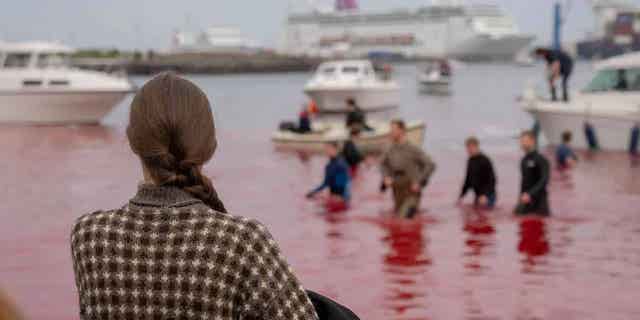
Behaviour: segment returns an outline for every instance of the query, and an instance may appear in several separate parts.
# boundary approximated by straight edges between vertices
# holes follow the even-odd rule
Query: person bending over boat
[[[522,177],[519,203],[515,210],[516,214],[521,215],[532,214],[544,216],[550,216],[547,187],[550,179],[550,172],[548,160],[536,150],[536,137],[534,133],[530,131],[526,131],[521,134],[520,141],[521,146],[525,154],[520,164]]]
[[[346,102],[347,106],[347,111],[348,111],[346,119],[346,127],[350,130],[354,130],[354,129],[362,131],[362,130],[369,131],[373,129],[368,126],[366,119],[366,114],[362,110],[357,104],[356,100],[352,98],[348,98]]]
[[[355,142],[359,138],[360,134],[360,129],[351,129],[350,132],[350,136],[348,140],[344,144],[342,151],[342,155],[349,166],[350,170],[351,177],[355,177],[357,173],[359,165],[365,159]]]
[[[426,187],[430,179],[436,168],[436,164],[432,160],[421,148],[410,143],[407,138],[406,125],[404,121],[400,120],[393,120],[391,124],[391,134],[392,144],[383,157],[381,165],[383,180],[381,191],[385,191],[389,188],[393,190],[394,209],[397,215],[404,218],[413,218],[417,213],[420,203],[422,193],[422,189]]]
[[[342,206],[346,209],[350,201],[350,177],[348,164],[346,162],[339,153],[339,146],[337,142],[330,142],[325,144],[325,154],[329,157],[329,161],[325,167],[325,175],[322,184],[307,194],[307,198],[312,198],[319,193],[328,188],[330,193],[328,204],[329,207],[335,209]]]
[[[459,199],[459,203],[461,203],[468,191],[473,190],[475,194],[475,198],[474,205],[487,208],[494,208],[497,198],[496,193],[496,177],[492,162],[480,149],[478,139],[474,137],[469,137],[465,143],[469,156],[466,176]]]
[[[557,97],[555,81],[560,78],[562,82],[563,99],[564,103],[569,101],[569,90],[568,85],[569,79],[573,71],[573,67],[574,63],[572,58],[565,52],[561,50],[554,50],[546,48],[538,48],[534,51],[536,55],[546,60],[548,66],[549,76],[549,82],[552,99],[553,101],[557,101]]]
[[[71,248],[80,308],[80,319],[283,319],[318,320],[314,306],[284,258],[276,242],[264,226],[256,221],[228,214],[211,182],[202,171],[202,167],[213,157],[217,144],[212,111],[206,95],[193,83],[171,74],[162,74],[149,81],[139,90],[132,103],[127,135],[131,149],[139,158],[144,179],[135,196],[121,208],[84,215],[78,219],[71,234]]]
[[[559,169],[567,169],[571,168],[575,166],[578,160],[578,158],[571,146],[572,134],[569,130],[562,133],[562,144],[556,148],[556,163]]]

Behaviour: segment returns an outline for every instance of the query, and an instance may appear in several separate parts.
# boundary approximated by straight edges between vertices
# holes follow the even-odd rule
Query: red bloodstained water
[[[469,206],[455,207],[466,159],[462,151],[433,151],[433,156],[440,166],[424,197],[422,214],[414,222],[390,219],[390,196],[379,194],[379,175],[374,160],[361,168],[354,182],[353,201],[349,210],[326,212],[324,200],[307,201],[304,194],[320,182],[325,159],[274,152],[265,135],[222,131],[219,151],[205,170],[213,179],[226,205],[233,213],[259,219],[268,226],[306,287],[330,296],[353,309],[364,319],[640,319],[640,307],[637,302],[640,280],[640,169],[625,153],[582,154],[583,160],[575,171],[554,171],[550,188],[553,218],[515,218],[511,213],[518,191],[518,153],[515,145],[487,151],[493,157],[499,176],[499,200],[497,209],[491,212],[477,211]],[[137,159],[129,151],[123,129],[103,127],[4,127],[0,128],[2,190],[0,236],[0,285],[15,299],[31,319],[77,319],[77,300],[69,249],[69,230],[77,217],[93,210],[120,207],[133,195],[141,175]]]

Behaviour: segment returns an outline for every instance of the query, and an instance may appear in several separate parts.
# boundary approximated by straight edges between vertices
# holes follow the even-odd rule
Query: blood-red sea
[[[456,119],[468,109],[424,111],[423,119],[432,122],[425,147],[438,164],[438,170],[426,190],[419,218],[409,221],[392,218],[390,197],[379,193],[380,177],[375,159],[368,160],[353,183],[353,202],[346,212],[327,212],[322,201],[306,201],[304,194],[321,181],[325,159],[273,151],[267,126],[253,126],[266,111],[224,110],[218,114],[220,150],[204,170],[212,179],[231,213],[256,218],[267,225],[305,287],[325,294],[354,310],[363,319],[640,319],[640,162],[623,152],[579,153],[581,162],[571,171],[553,170],[549,194],[553,213],[550,218],[516,217],[511,213],[518,197],[520,153],[509,122],[486,116],[481,122],[494,123],[485,132],[485,152],[493,158],[499,178],[497,208],[492,211],[478,211],[469,204],[455,206],[466,162],[461,138],[474,130],[459,129],[479,121],[470,116]],[[70,228],[78,216],[94,210],[120,207],[134,194],[141,175],[138,161],[129,150],[124,131],[126,105],[103,126],[53,127],[0,126],[0,285],[31,319],[78,319],[77,295],[73,277],[69,245]],[[218,81],[230,87],[251,82],[243,77]],[[225,103],[245,105],[230,94],[211,98]],[[402,115],[418,117],[423,107],[417,105]],[[448,120],[452,131],[463,131],[449,136],[435,129],[446,130]],[[295,115],[295,108],[275,113]],[[515,123],[528,124],[524,114]],[[244,126],[236,125],[249,113]],[[259,92],[272,92],[268,84]],[[301,79],[284,78],[294,84]],[[201,84],[210,80],[194,79]]]

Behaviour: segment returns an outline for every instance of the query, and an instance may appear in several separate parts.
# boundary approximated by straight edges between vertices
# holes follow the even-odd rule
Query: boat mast
[[[553,47],[556,51],[561,49],[561,33],[562,25],[563,23],[561,14],[562,12],[562,7],[560,3],[561,2],[556,2],[554,6],[554,16],[553,39]]]

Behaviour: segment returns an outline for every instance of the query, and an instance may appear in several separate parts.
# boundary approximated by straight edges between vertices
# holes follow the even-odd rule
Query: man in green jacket
[[[418,210],[421,198],[422,190],[428,183],[432,175],[436,168],[435,164],[432,160],[421,148],[410,143],[407,138],[406,126],[403,120],[394,120],[391,124],[391,134],[392,144],[388,151],[384,155],[381,166],[383,177],[382,192],[388,188],[392,188],[396,214],[401,217],[408,218],[414,217]]]

